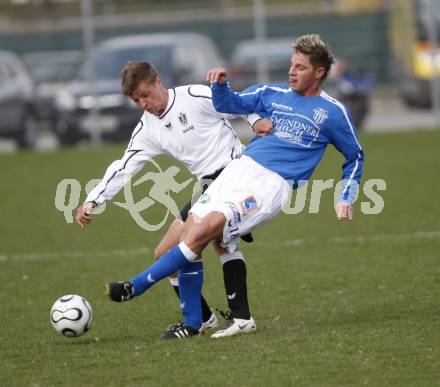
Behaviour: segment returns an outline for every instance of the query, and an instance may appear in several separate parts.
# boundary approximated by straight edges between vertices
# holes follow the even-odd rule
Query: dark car
[[[138,122],[142,112],[130,99],[122,94],[121,87],[121,70],[130,61],[148,60],[154,63],[157,68],[165,87],[171,87],[181,84],[200,83],[205,81],[206,73],[209,68],[224,63],[216,47],[212,40],[200,34],[184,33],[152,34],[130,35],[113,38],[99,44],[93,52],[94,64],[96,71],[96,88],[94,94],[89,79],[90,58],[86,59],[73,79],[61,90],[57,93],[56,100],[57,121],[56,130],[62,143],[74,143],[81,139],[93,137],[93,131],[98,131],[102,139],[122,140],[128,138],[132,129]],[[100,111],[98,116],[90,113],[96,108]]]
[[[66,82],[72,78],[81,61],[82,55],[82,51],[70,50],[61,50],[59,51],[44,51],[29,53],[22,56],[23,61],[34,81],[35,87],[35,104],[34,102],[35,111],[39,119],[49,120],[49,122],[53,122],[55,118],[54,101],[57,92]]]
[[[16,140],[20,148],[31,147],[35,144],[38,129],[33,106],[33,82],[25,67],[17,55],[12,52],[6,51],[0,51],[0,137],[12,138]]]

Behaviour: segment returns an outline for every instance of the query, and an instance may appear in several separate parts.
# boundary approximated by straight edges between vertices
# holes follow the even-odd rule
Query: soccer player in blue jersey
[[[239,114],[256,112],[271,119],[273,130],[268,136],[253,139],[246,148],[242,157],[231,162],[208,189],[192,207],[178,246],[172,248],[150,267],[127,282],[125,288],[129,290],[128,299],[140,295],[158,281],[177,271],[188,273],[202,273],[201,253],[210,241],[217,240],[230,251],[234,251],[240,237],[276,216],[288,201],[290,190],[297,187],[299,182],[308,180],[322,157],[328,144],[332,144],[343,154],[345,161],[342,167],[343,187],[339,201],[336,206],[337,219],[352,219],[353,213],[352,204],[361,178],[364,156],[349,114],[344,106],[321,89],[334,60],[327,45],[318,35],[305,35],[295,40],[289,71],[289,85],[285,87],[265,85],[238,94],[231,91],[228,85],[226,69],[214,68],[208,72],[207,78],[212,84],[213,104],[218,111]],[[181,302],[191,305],[200,298],[202,276],[193,276],[198,279],[181,284]],[[197,335],[201,323],[184,314],[184,320],[176,338],[184,338]],[[226,329],[215,333],[212,337],[221,337],[233,335],[251,328],[252,320],[242,321],[234,318],[232,325]]]

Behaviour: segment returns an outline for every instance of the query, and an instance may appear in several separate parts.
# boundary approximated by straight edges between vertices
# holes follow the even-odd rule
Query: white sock
[[[179,247],[181,251],[187,260],[191,262],[195,261],[197,259],[198,255],[191,250],[185,243],[184,241],[183,241],[179,243]]]
[[[169,277],[170,284],[175,287],[177,286],[178,288],[179,284],[178,277],[172,278],[174,277]]]
[[[244,262],[244,257],[241,251],[235,250],[234,252],[230,253],[228,252],[220,256],[220,260],[222,265],[224,265],[226,262],[234,260],[243,260]]]

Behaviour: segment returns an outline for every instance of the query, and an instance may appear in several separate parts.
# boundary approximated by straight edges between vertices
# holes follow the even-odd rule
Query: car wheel
[[[77,144],[79,140],[77,135],[68,131],[64,132],[57,132],[59,143],[63,146],[75,145]]]
[[[39,129],[38,121],[35,115],[31,110],[27,110],[24,115],[22,121],[22,129],[15,138],[19,147],[23,149],[28,148],[33,148],[35,145],[38,137],[38,133]]]

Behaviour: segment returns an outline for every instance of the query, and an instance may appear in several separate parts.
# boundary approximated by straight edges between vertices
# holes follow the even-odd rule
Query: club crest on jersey
[[[245,215],[249,214],[258,209],[257,201],[253,195],[252,195],[240,202],[240,206],[241,205],[244,215]]]
[[[180,112],[178,116],[178,118],[180,122],[182,125],[183,126],[187,126],[188,122],[187,118],[186,113],[182,112]]]
[[[210,198],[210,196],[209,195],[205,193],[206,194],[202,194],[198,200],[201,204],[205,204],[209,202]]]
[[[328,111],[319,107],[314,109],[313,119],[316,123],[320,125],[321,124],[328,118]]]
[[[184,128],[183,131],[182,129],[183,133],[185,133],[193,129],[194,129],[194,125],[188,126],[188,120],[185,112],[180,112],[178,116],[178,118],[181,124]]]

